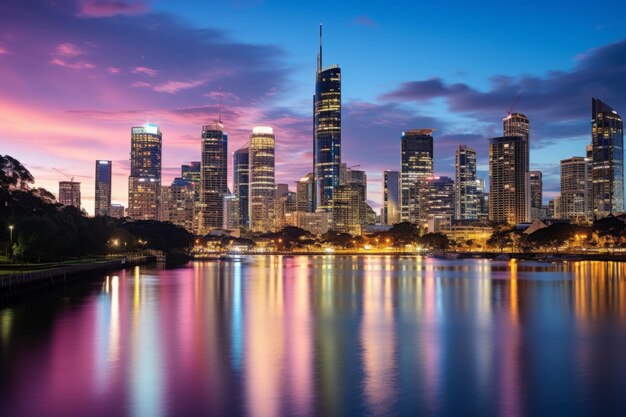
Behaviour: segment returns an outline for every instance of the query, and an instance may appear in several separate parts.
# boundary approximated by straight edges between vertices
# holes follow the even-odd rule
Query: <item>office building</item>
[[[313,160],[315,184],[315,192],[314,209],[326,211],[332,211],[334,190],[339,184],[341,157],[341,70],[338,65],[323,67],[322,62],[322,28],[320,24],[320,46],[317,61],[315,92],[313,99],[314,126],[313,151]]]
[[[59,181],[59,197],[58,199],[59,203],[65,206],[73,206],[79,209],[81,208],[81,201],[80,182],[76,182],[72,180],[73,181]]]
[[[204,234],[214,229],[218,229],[223,227],[224,219],[223,220],[224,195],[228,194],[227,177],[227,160],[228,156],[227,152],[228,136],[222,124],[219,120],[217,122],[202,126],[201,141],[200,194],[200,205],[199,225],[200,233]]]
[[[109,212],[109,216],[113,218],[123,218],[126,216],[125,213],[125,208],[123,205],[119,204],[111,204]]]
[[[249,149],[247,146],[236,150],[233,154],[233,193],[237,198],[239,205],[239,223],[240,227],[249,227]]]
[[[381,211],[381,223],[388,225],[392,225],[400,221],[400,203],[399,196],[400,186],[399,171],[383,171],[383,199]]]
[[[489,201],[489,220],[513,224],[529,222],[530,218],[528,160],[528,150],[526,138],[522,136],[505,136],[489,139],[489,180],[490,184]]]
[[[476,161],[476,151],[473,149],[464,145],[459,145],[455,155],[455,219],[464,220],[474,220],[478,219],[478,206],[479,202]]]
[[[445,220],[449,223],[455,215],[455,185],[452,178],[442,176],[428,178],[421,181],[419,191],[420,210],[419,225],[423,227],[432,219],[441,219]]]
[[[241,217],[239,210],[240,210],[240,204],[239,199],[235,193],[224,195],[224,221],[223,228],[229,230],[236,229],[240,227],[240,223]]]
[[[364,221],[366,217],[365,207],[363,204],[364,186],[356,184],[344,184],[337,187],[335,191],[334,201],[334,205],[332,213],[332,227],[334,231],[356,235],[360,235]]]
[[[272,127],[259,126],[254,128],[250,137],[249,152],[249,213],[250,229],[259,232],[264,232],[271,231],[274,227],[275,183],[275,137]]]
[[[105,216],[109,215],[111,203],[112,179],[112,161],[96,160],[95,165],[95,190],[94,213],[95,216]]]
[[[542,201],[543,196],[542,192],[543,188],[542,173],[541,171],[529,171],[531,211],[531,220],[541,218],[542,206],[543,206]]]
[[[577,223],[582,223],[593,220],[593,201],[592,197],[593,189],[593,184],[590,177],[591,173],[590,167],[592,162],[586,157],[572,157],[567,159],[561,160],[560,167],[560,193],[558,218],[567,219]]]
[[[161,194],[162,221],[167,221],[184,228],[190,232],[194,231],[195,203],[195,197],[194,188],[192,183],[182,178],[175,178],[171,185],[162,187]]]
[[[160,211],[162,139],[162,134],[158,126],[150,124],[139,127],[131,127],[131,147],[128,208],[128,216],[137,220],[159,220]]]
[[[401,193],[400,198],[401,210],[400,221],[406,221],[417,222],[419,217],[419,181],[424,179],[433,177],[433,138],[432,134],[435,129],[415,129],[402,132],[401,143],[401,172],[400,177]]]
[[[592,170],[594,218],[602,218],[611,213],[624,212],[624,172],[623,123],[619,114],[613,109],[599,99],[592,98]]]
[[[297,182],[296,187],[296,210],[304,212],[314,212],[314,177],[313,173],[309,173],[303,177]]]

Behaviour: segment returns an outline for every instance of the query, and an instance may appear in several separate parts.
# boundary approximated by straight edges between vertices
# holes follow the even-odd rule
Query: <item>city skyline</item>
[[[402,130],[435,127],[435,175],[454,176],[454,153],[459,143],[477,149],[479,178],[487,177],[487,138],[498,136],[498,122],[510,107],[532,119],[530,168],[544,173],[544,203],[559,193],[559,160],[582,155],[590,137],[588,98],[597,96],[623,115],[626,100],[621,93],[626,77],[622,68],[626,47],[620,27],[586,6],[568,12],[569,25],[578,24],[577,32],[586,35],[586,40],[569,42],[551,58],[545,58],[548,45],[527,49],[543,26],[535,24],[530,33],[507,34],[514,40],[524,37],[521,54],[542,62],[536,67],[513,60],[509,71],[497,64],[488,72],[481,71],[492,59],[480,54],[485,62],[462,68],[463,59],[455,59],[457,76],[442,68],[448,59],[439,54],[431,55],[433,64],[410,73],[390,58],[406,59],[407,52],[433,48],[425,42],[413,45],[410,37],[401,37],[386,13],[378,13],[372,5],[335,15],[318,12],[290,39],[281,44],[252,29],[240,30],[235,19],[227,27],[209,28],[218,39],[207,46],[194,41],[191,46],[219,55],[224,62],[221,72],[199,74],[199,68],[207,66],[189,54],[182,54],[171,64],[157,64],[173,54],[179,41],[204,34],[184,5],[178,13],[169,2],[127,2],[59,1],[56,6],[32,0],[21,2],[5,1],[1,7],[0,72],[6,82],[0,98],[3,152],[29,162],[38,184],[54,192],[63,178],[50,168],[57,166],[82,183],[82,205],[92,215],[94,194],[93,164],[95,159],[113,160],[113,203],[127,204],[128,128],[150,120],[163,130],[163,185],[179,176],[180,165],[199,159],[199,128],[217,117],[220,86],[224,99],[224,122],[229,133],[229,155],[245,143],[253,126],[268,125],[276,130],[276,181],[295,187],[295,182],[311,171],[311,115],[310,98],[319,20],[326,24],[325,61],[340,63],[343,72],[342,161],[350,165],[361,164],[369,176],[368,199],[376,209],[381,206],[383,170],[399,170],[399,135]],[[374,52],[350,44],[347,34],[356,30],[367,39],[394,39],[396,44],[388,46],[386,80],[377,79],[377,70],[359,62]],[[119,37],[143,34],[148,42],[161,39],[137,22],[171,23],[176,16],[189,24],[174,23],[166,48],[136,41],[122,43]],[[241,19],[275,10],[275,4],[242,6]],[[40,40],[36,23],[43,19],[54,28],[50,37],[35,46],[34,39]],[[233,5],[220,5],[217,14],[233,14]],[[27,8],[31,9],[17,27],[15,16]],[[49,126],[44,139],[37,132],[39,125]],[[232,188],[232,166],[229,162],[229,184]],[[460,39],[456,30],[446,40]],[[368,23],[367,14],[377,17]],[[442,30],[450,24],[441,20]],[[296,42],[301,52],[293,53]],[[486,30],[480,37],[494,34]]]

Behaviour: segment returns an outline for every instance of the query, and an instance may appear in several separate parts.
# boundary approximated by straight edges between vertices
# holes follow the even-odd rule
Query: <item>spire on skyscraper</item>
[[[317,59],[317,73],[321,72],[322,66],[322,23],[320,23],[319,32],[319,43],[320,43],[319,47],[319,51]]]

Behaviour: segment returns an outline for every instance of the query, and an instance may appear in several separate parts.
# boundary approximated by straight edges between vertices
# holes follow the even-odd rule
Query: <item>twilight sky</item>
[[[380,206],[382,170],[399,168],[399,136],[404,129],[436,127],[435,171],[439,175],[454,175],[454,151],[461,142],[478,150],[480,175],[487,176],[487,140],[501,133],[501,119],[509,108],[526,114],[531,120],[531,168],[544,171],[544,201],[558,194],[559,159],[582,154],[590,138],[590,100],[595,95],[626,116],[626,4],[620,1],[571,1],[566,4],[559,1],[380,1],[146,0],[0,0],[0,153],[16,157],[30,169],[40,185],[57,194],[61,175],[50,168],[58,168],[81,181],[83,206],[93,214],[94,160],[113,159],[113,201],[126,205],[130,128],[149,121],[160,125],[163,132],[163,185],[180,173],[180,165],[199,158],[201,125],[217,117],[217,90],[223,90],[223,120],[229,136],[229,154],[246,143],[253,125],[269,125],[275,128],[277,143],[277,182],[292,183],[311,170],[312,102],[319,22],[324,23],[324,64],[339,63],[343,73],[343,161],[367,170],[371,205]]]

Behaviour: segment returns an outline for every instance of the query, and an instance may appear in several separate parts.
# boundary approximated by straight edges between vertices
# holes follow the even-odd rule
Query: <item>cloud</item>
[[[131,15],[144,13],[148,11],[148,7],[145,1],[141,0],[79,0],[78,3],[79,8],[78,15],[85,17],[108,17],[118,15]]]
[[[353,24],[372,28],[378,28],[379,26],[378,22],[367,16],[363,15],[360,15],[355,17],[352,21]]]
[[[95,68],[95,65],[91,63],[83,61],[69,62],[63,60],[59,58],[53,58],[50,62],[51,64],[67,68],[74,69],[91,69]]]
[[[69,43],[64,43],[57,46],[55,55],[58,56],[71,58],[76,57],[83,54],[82,50],[77,46],[73,44]]]
[[[180,81],[168,81],[162,84],[157,85],[153,87],[153,91],[164,93],[174,94],[180,91],[197,87],[202,85],[207,81],[201,80],[197,80],[188,82]]]
[[[12,53],[6,48],[1,45],[0,46],[0,55],[7,55]]]
[[[155,76],[157,74],[157,70],[150,68],[142,66],[136,66],[131,72],[131,73],[136,74],[143,74],[151,76]]]

